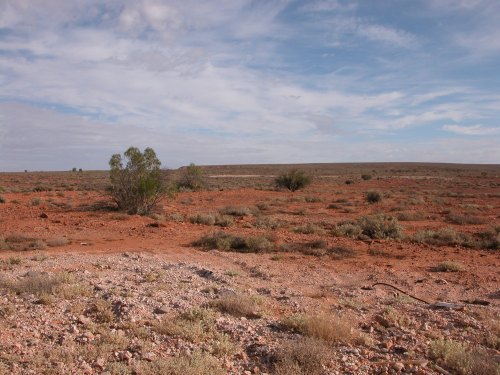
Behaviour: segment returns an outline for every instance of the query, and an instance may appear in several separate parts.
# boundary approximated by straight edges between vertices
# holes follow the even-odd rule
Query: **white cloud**
[[[446,125],[441,128],[447,131],[462,135],[484,136],[487,135],[500,135],[500,127],[487,127],[480,125],[463,126],[459,125]]]
[[[362,36],[370,40],[382,42],[401,47],[408,48],[413,48],[417,44],[417,40],[414,36],[407,32],[389,27],[381,25],[371,24],[360,24],[358,27],[357,32]]]

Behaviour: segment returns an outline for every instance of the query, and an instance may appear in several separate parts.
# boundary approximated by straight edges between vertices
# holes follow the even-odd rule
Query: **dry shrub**
[[[352,322],[347,319],[328,315],[317,315],[313,316],[307,315],[293,315],[288,317],[282,322],[285,327],[301,333],[306,336],[322,340],[329,343],[338,342],[350,344],[363,342],[362,337],[352,326]]]
[[[270,238],[263,236],[248,237],[246,238],[237,236],[227,233],[218,231],[218,232],[210,233],[193,242],[193,246],[202,247],[206,249],[216,249],[224,251],[232,251],[248,253],[251,252],[268,252],[273,251],[275,247],[273,242]]]
[[[253,224],[255,228],[264,229],[276,229],[280,227],[281,225],[280,221],[276,219],[266,216],[261,216],[256,218],[254,224]]]
[[[93,318],[93,320],[99,323],[110,323],[115,320],[115,316],[111,302],[101,299],[97,299],[85,312],[86,315]]]
[[[351,258],[356,256],[356,253],[352,248],[344,246],[337,246],[330,248],[328,251],[328,255],[335,259],[338,259]]]
[[[275,183],[278,189],[287,189],[293,192],[297,190],[301,189],[309,185],[312,181],[312,177],[306,174],[303,170],[294,169],[282,174],[275,179]]]
[[[231,216],[225,215],[221,215],[217,213],[203,213],[201,214],[197,214],[190,217],[189,221],[194,224],[211,225],[215,225],[223,227],[228,227],[233,225],[234,221]]]
[[[362,234],[370,238],[377,239],[397,239],[402,238],[403,232],[402,227],[398,224],[398,220],[394,217],[383,214],[377,214],[379,215],[365,216],[359,218],[357,224],[361,228]]]
[[[42,240],[21,234],[11,234],[3,239],[3,241],[0,241],[0,249],[7,250],[18,251],[41,250],[46,248],[45,244]]]
[[[67,238],[63,237],[59,237],[51,239],[50,239],[46,241],[47,245],[51,247],[55,247],[68,245],[70,242]]]
[[[39,297],[43,295],[54,294],[61,285],[75,282],[69,274],[63,272],[58,274],[52,275],[39,272],[29,272],[24,278],[17,280],[0,279],[0,287],[6,289],[10,290],[18,294],[27,294],[25,293],[33,294]]]
[[[452,212],[447,215],[446,214],[445,220],[449,223],[459,225],[474,225],[486,223],[484,219],[479,217],[467,214],[461,214],[453,212]]]
[[[247,207],[238,206],[240,207],[233,206],[228,206],[219,210],[219,213],[225,215],[229,215],[239,217],[243,217],[251,214],[251,210]]]
[[[420,221],[425,219],[425,217],[422,213],[418,212],[401,212],[397,214],[396,217],[399,221]]]
[[[216,308],[220,311],[237,317],[243,317],[255,319],[262,317],[261,306],[263,302],[258,296],[252,296],[236,294],[232,295],[225,296],[212,302],[211,305]]]
[[[315,224],[311,223],[308,223],[294,228],[293,230],[295,233],[306,234],[324,234],[325,230],[319,226]]]
[[[500,373],[500,364],[496,363],[495,359],[485,351],[479,348],[471,349],[467,343],[444,339],[439,339],[432,342],[430,348],[430,357],[439,361],[440,364],[460,375],[490,375]]]
[[[221,375],[226,374],[226,370],[222,368],[220,363],[212,355],[198,351],[196,351],[190,355],[185,354],[180,356],[169,359],[161,359],[148,363],[141,362],[138,366],[136,373],[143,375],[151,375],[155,374],[172,375]]]
[[[443,228],[435,231],[431,230],[426,230],[420,231],[414,234],[411,238],[413,242],[429,244],[430,245],[444,246],[448,245],[448,246],[460,244],[464,242],[464,236],[458,233],[451,228]]]
[[[323,374],[323,367],[327,364],[331,357],[331,351],[323,341],[313,338],[306,337],[295,341],[287,342],[279,348],[274,357],[273,372],[274,375],[318,375]]]
[[[464,265],[456,262],[450,261],[444,261],[440,263],[435,267],[435,271],[440,272],[459,272],[464,270]]]

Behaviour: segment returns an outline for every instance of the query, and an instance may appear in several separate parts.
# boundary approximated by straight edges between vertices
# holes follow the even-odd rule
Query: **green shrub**
[[[370,238],[379,239],[385,239],[390,238],[397,239],[402,237],[402,227],[398,224],[398,220],[394,217],[382,214],[378,214],[371,216],[365,216],[358,219],[358,224],[361,229],[362,234]]]
[[[382,201],[382,194],[378,191],[367,191],[365,194],[366,200],[370,203],[377,203],[381,201]]]
[[[193,163],[188,166],[183,168],[182,173],[180,177],[177,182],[177,187],[180,189],[186,189],[196,191],[200,190],[206,187],[206,182],[201,168]]]
[[[6,199],[2,196],[0,194],[0,204],[6,203]]]
[[[293,192],[297,190],[301,189],[309,185],[312,181],[312,177],[306,174],[303,170],[294,169],[277,177],[275,181],[277,187],[281,189],[287,189]]]
[[[366,181],[371,179],[373,177],[369,174],[363,174],[362,173],[361,178]]]
[[[111,184],[110,193],[120,210],[124,210],[131,214],[139,214],[144,215],[150,213],[160,200],[167,193],[160,169],[161,163],[157,157],[153,149],[147,147],[142,154],[139,149],[131,146],[124,154],[124,158],[119,154],[114,154],[109,161]]]

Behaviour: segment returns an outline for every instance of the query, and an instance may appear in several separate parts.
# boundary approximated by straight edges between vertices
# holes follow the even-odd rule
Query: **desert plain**
[[[500,345],[500,165],[476,165],[405,163],[371,163],[361,164],[202,166],[207,186],[199,191],[181,191],[162,200],[152,215],[140,216],[117,211],[106,191],[109,181],[108,171],[0,173],[0,374],[429,374],[500,374]],[[274,177],[296,166],[314,177],[311,185],[294,192],[274,188]],[[174,182],[183,171],[165,171],[166,178]]]

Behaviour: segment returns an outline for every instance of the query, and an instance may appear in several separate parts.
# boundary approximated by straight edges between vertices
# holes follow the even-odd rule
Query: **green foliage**
[[[117,204],[120,210],[124,210],[131,214],[139,214],[144,215],[149,213],[166,193],[166,191],[160,168],[161,164],[153,149],[147,147],[142,154],[138,148],[131,147],[124,153],[123,157],[119,154],[114,154],[109,161],[110,169],[111,187],[110,191],[111,195]]]
[[[306,174],[303,170],[294,169],[277,177],[275,181],[277,187],[282,189],[283,188],[287,189],[293,192],[300,189],[304,188],[312,182],[312,177]]]
[[[369,174],[363,174],[362,173],[361,178],[366,181],[371,179],[373,177]]]
[[[192,162],[189,166],[185,167],[182,174],[177,182],[177,187],[181,189],[187,189],[191,190],[196,191],[200,190],[206,187],[206,182],[201,168],[193,163]]]

